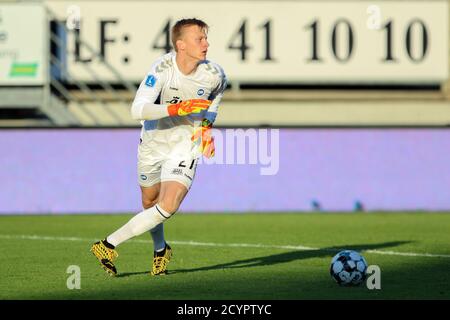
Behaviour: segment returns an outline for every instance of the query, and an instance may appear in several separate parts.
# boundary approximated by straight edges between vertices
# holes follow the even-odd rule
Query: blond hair
[[[207,32],[209,27],[204,21],[195,18],[192,18],[188,19],[182,19],[176,22],[174,26],[172,27],[171,34],[172,45],[176,52],[178,51],[176,44],[177,41],[181,38],[183,29],[190,26],[195,25],[199,27]]]

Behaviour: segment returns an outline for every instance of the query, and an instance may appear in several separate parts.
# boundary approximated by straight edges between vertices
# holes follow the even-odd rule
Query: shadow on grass
[[[306,259],[326,257],[329,256],[330,258],[338,252],[342,250],[354,250],[360,252],[366,250],[373,250],[393,247],[409,243],[412,241],[394,241],[392,242],[388,242],[377,244],[364,244],[327,247],[314,250],[298,250],[271,255],[239,260],[231,262],[196,268],[186,269],[180,269],[169,271],[169,274],[204,271],[223,269],[247,268],[251,267],[266,266]],[[116,277],[126,277],[147,274],[151,271],[144,271],[142,272],[133,272],[120,274]]]
[[[260,268],[259,272],[254,272],[256,266],[282,266],[281,263],[296,261],[301,262],[311,258],[330,258],[342,248],[335,246],[316,250],[292,251],[238,260],[196,268],[173,270],[180,276],[152,277],[146,275],[150,271],[122,274],[123,281],[105,281],[100,277],[91,278],[92,283],[86,284],[82,290],[68,290],[64,287],[58,291],[39,291],[33,298],[46,299],[115,299],[185,300],[260,299],[334,299],[450,299],[450,276],[448,272],[449,260],[441,258],[409,257],[398,257],[392,261],[387,257],[372,255],[368,264],[378,264],[382,271],[382,281],[381,290],[369,290],[365,286],[353,287],[339,287],[328,274],[328,263],[313,270],[297,270],[294,264],[289,272],[273,272],[273,268]],[[397,246],[408,242],[397,241],[366,245],[347,245],[342,247],[359,251],[364,254],[366,250],[380,250]],[[242,253],[249,256],[254,253],[249,250]],[[236,270],[240,272],[221,272],[225,270]],[[209,270],[218,272],[200,272]]]

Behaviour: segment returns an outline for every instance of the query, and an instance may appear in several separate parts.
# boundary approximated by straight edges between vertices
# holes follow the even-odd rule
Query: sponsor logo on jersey
[[[165,102],[172,104],[175,104],[179,102],[181,102],[180,97],[175,96],[173,96],[172,100],[168,101]]]
[[[143,181],[147,180],[147,176],[143,174],[140,175],[141,180],[145,180]]]
[[[181,175],[183,174],[182,169],[178,168],[174,168],[176,169],[173,169],[172,174],[177,175]]]
[[[156,83],[156,79],[154,75],[148,75],[145,82],[145,85],[149,87],[153,87],[155,84]]]
[[[197,93],[198,96],[203,96],[205,92],[205,90],[201,88],[201,89],[198,90]]]
[[[178,88],[173,87],[169,87],[170,90],[178,91]]]

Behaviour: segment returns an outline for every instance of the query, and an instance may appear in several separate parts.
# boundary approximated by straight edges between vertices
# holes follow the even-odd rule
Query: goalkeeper
[[[171,30],[172,42],[175,51],[164,55],[155,62],[140,85],[130,111],[134,119],[141,120],[142,125],[140,141],[138,148],[138,180],[141,190],[143,210],[117,230],[102,240],[93,244],[91,250],[100,262],[104,270],[111,275],[116,275],[117,271],[113,261],[118,255],[115,248],[127,240],[147,232],[151,234],[154,245],[151,275],[159,275],[167,273],[167,267],[172,255],[172,248],[165,242],[163,226],[164,222],[175,214],[190,188],[193,181],[199,156],[210,157],[214,155],[214,141],[210,133],[217,114],[219,104],[227,84],[225,74],[220,66],[206,59],[209,44],[207,40],[208,25],[199,19],[184,19],[177,22]]]

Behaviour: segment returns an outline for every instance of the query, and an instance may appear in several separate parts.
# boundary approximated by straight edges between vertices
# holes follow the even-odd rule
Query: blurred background
[[[440,211],[450,210],[450,109],[448,0],[428,1],[344,1],[221,1],[0,1],[0,214],[125,213],[141,211],[141,204],[136,169],[136,158],[141,124],[130,117],[130,107],[138,86],[157,57],[171,50],[170,29],[178,19],[196,17],[210,24],[208,58],[224,67],[229,81],[215,126],[225,139],[236,139],[225,133],[241,128],[245,137],[256,136],[260,144],[253,150],[247,138],[249,152],[259,152],[258,161],[232,161],[200,164],[192,190],[180,209],[185,212],[217,212]],[[278,168],[273,174],[262,174],[261,168]],[[263,138],[271,133],[268,147]]]

